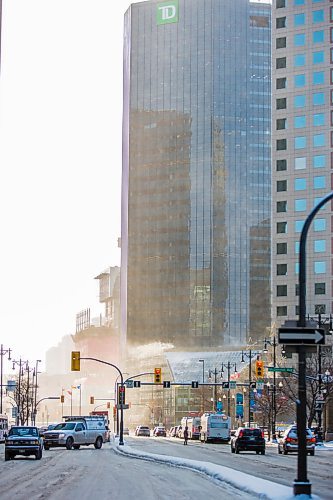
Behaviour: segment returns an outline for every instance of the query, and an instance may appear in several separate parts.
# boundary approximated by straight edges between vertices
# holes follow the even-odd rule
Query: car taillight
[[[291,438],[287,437],[285,441],[287,442],[291,442],[293,440]]]
[[[310,442],[314,442],[315,443],[316,442],[316,438],[314,437],[311,438],[307,440]]]
[[[243,431],[240,431],[239,433],[239,437],[243,437]]]

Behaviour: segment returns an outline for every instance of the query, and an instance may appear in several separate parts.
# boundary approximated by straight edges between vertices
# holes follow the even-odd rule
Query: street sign
[[[139,381],[133,381],[134,383],[134,387],[137,388],[141,387],[141,382]]]
[[[134,382],[133,380],[127,380],[129,381],[125,381],[124,384],[125,384],[127,388],[133,388]]]
[[[283,344],[306,345],[320,345],[325,343],[325,330],[321,328],[297,327],[281,327],[278,331],[278,339],[279,343]]]
[[[294,372],[294,368],[289,368],[283,367],[284,368],[276,367],[268,367],[268,371],[271,372],[277,372],[288,373],[292,373]]]
[[[122,410],[129,409],[129,404],[119,404],[115,406],[117,407],[115,408],[122,409],[120,408],[124,409]]]
[[[199,386],[199,385],[198,381],[192,381],[191,385],[193,389],[194,388],[198,388]]]
[[[229,384],[229,388],[232,389],[236,389],[236,381],[230,381]]]
[[[169,381],[163,381],[163,388],[170,388],[171,386],[171,382]]]
[[[222,382],[222,388],[227,389],[229,389],[229,382]]]
[[[264,387],[264,382],[257,382],[257,388],[258,390],[262,390]]]
[[[250,382],[250,387],[251,389],[255,389],[256,387],[256,382]]]

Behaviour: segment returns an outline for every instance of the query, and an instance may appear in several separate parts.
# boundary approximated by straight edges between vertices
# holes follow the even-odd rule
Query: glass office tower
[[[270,4],[245,0],[171,0],[167,2],[148,1],[131,5],[125,16],[124,57],[123,187],[122,196],[122,331],[128,343],[140,345],[158,341],[172,343],[177,350],[209,350],[245,345],[249,339],[263,338],[265,327],[270,326],[270,122],[271,116],[270,89]]]

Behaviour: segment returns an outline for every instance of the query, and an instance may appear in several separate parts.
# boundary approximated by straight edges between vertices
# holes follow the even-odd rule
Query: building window
[[[319,219],[315,218],[313,222],[314,231],[325,231],[326,229],[326,219]]]
[[[286,125],[286,118],[280,118],[276,120],[276,129],[278,130],[282,130],[287,128]]]
[[[296,233],[300,233],[302,231],[304,224],[304,220],[296,220],[295,223],[295,231]]]
[[[277,99],[276,100],[276,109],[286,109],[287,103],[287,99],[285,98],[279,98]]]
[[[287,210],[287,201],[277,201],[277,212],[279,213],[288,211]]]
[[[279,69],[286,68],[286,57],[281,57],[276,59],[276,69]]]
[[[295,34],[294,37],[294,46],[304,46],[305,44],[305,34],[303,33],[299,34]]]
[[[276,170],[279,171],[283,171],[287,170],[287,160],[285,159],[280,159],[276,161]]]
[[[294,75],[294,86],[297,87],[301,87],[305,86],[306,82],[306,79],[305,74]]]
[[[279,8],[284,8],[286,5],[286,1],[284,0],[276,0],[276,6],[277,10]]]
[[[316,51],[318,52],[313,52],[312,56],[313,58],[313,64],[317,64],[324,63],[324,51]]]
[[[278,29],[287,27],[286,26],[286,16],[282,17],[276,18],[276,28]]]
[[[324,92],[320,92],[318,93],[314,93],[313,96],[313,105],[321,105],[325,104]]]
[[[277,295],[277,297],[287,296],[287,285],[277,285],[276,289]]]
[[[326,251],[326,240],[315,240],[314,243],[314,252],[317,253],[322,253]]]
[[[324,176],[315,176],[313,180],[313,183],[314,189],[325,189],[326,187],[326,177]]]
[[[306,136],[298,136],[294,138],[294,145],[295,149],[302,149],[306,147]]]
[[[279,139],[277,140],[276,141],[276,150],[286,150],[287,148],[287,140],[285,139]]]
[[[294,66],[297,67],[304,66],[306,62],[306,55],[304,54],[296,54],[294,57]]]
[[[277,243],[276,247],[278,255],[287,254],[287,243],[285,242],[280,242],[282,243]]]
[[[278,234],[287,233],[287,222],[277,222],[277,232]]]
[[[314,273],[317,274],[325,274],[326,272],[326,263],[323,261],[315,261],[314,264]]]
[[[295,170],[305,169],[306,167],[306,157],[296,157],[295,160]]]
[[[287,316],[287,306],[277,306],[276,311],[278,317],[285,316]]]
[[[318,31],[314,31],[313,34],[313,43],[323,43],[324,41],[324,30],[320,30]]]
[[[302,128],[306,126],[306,116],[304,115],[300,116],[298,116],[294,117],[294,128]]]
[[[316,168],[324,168],[326,164],[326,159],[325,155],[317,155],[313,156],[313,167]]]
[[[294,14],[294,26],[300,26],[305,24],[305,13]]]
[[[313,75],[313,80],[312,80],[314,85],[324,84],[325,78],[325,76],[324,71],[320,71],[318,72],[314,72]]]
[[[287,191],[287,180],[278,180],[276,184],[277,188],[277,192],[282,192]]]
[[[324,304],[315,304],[315,314],[326,314],[326,305]]]
[[[325,295],[326,293],[326,283],[315,283],[315,295]]]
[[[304,178],[298,178],[294,179],[294,190],[296,191],[305,190],[306,188],[306,179]]]
[[[305,95],[296,95],[294,98],[294,107],[297,108],[305,107],[306,99]]]
[[[277,78],[276,81],[276,89],[282,89],[286,88],[286,79],[287,81],[286,77],[282,77],[284,78]]]
[[[286,276],[287,274],[287,264],[277,264],[277,276],[283,276],[281,275]]]
[[[306,0],[294,0],[294,5],[296,6],[300,5],[304,5],[305,1]]]
[[[321,126],[325,125],[325,114],[323,113],[313,114],[313,125],[316,126]]]
[[[276,38],[276,49],[285,48],[286,48],[286,37],[278,37],[280,38]]]
[[[295,252],[296,255],[299,254],[300,242],[298,241],[295,242],[295,248],[294,246]]]
[[[325,134],[315,134],[313,137],[313,146],[316,147],[321,147],[325,146]]]
[[[299,296],[299,284],[295,284],[295,296]]]
[[[297,263],[299,262],[295,263],[295,274],[298,275],[299,273],[299,263]]]
[[[296,199],[295,202],[295,211],[298,212],[305,211],[306,209],[306,199]]]
[[[312,17],[313,23],[319,23],[324,21],[324,10],[316,10],[312,12]]]

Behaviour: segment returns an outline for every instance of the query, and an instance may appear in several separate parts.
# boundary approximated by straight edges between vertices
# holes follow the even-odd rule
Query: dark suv
[[[34,426],[12,426],[8,434],[5,439],[5,461],[12,459],[17,455],[27,456],[34,455],[38,461],[42,458],[43,439],[40,436],[38,428]]]
[[[242,451],[255,451],[257,455],[260,453],[265,456],[265,442],[264,435],[263,431],[259,428],[253,428],[239,427],[234,436],[231,437],[231,452],[238,454]]]

